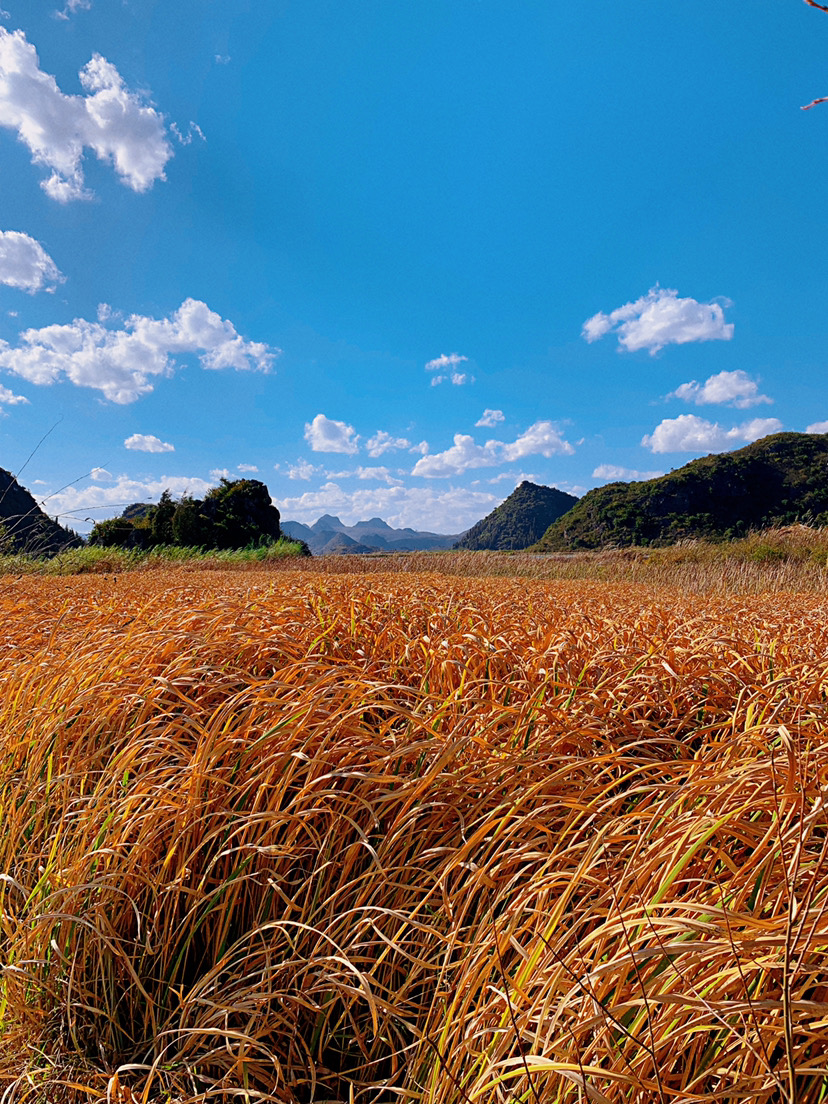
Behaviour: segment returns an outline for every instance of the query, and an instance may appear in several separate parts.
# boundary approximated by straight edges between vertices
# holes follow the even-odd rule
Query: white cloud
[[[11,390],[0,384],[0,405],[11,405],[28,404],[29,400],[23,396],[14,394]]]
[[[564,439],[559,430],[551,421],[543,420],[535,423],[531,426],[512,443],[503,446],[503,458],[509,463],[529,455],[541,455],[548,458],[554,455],[573,455],[575,450],[572,445]]]
[[[72,486],[40,500],[47,514],[58,517],[62,522],[80,531],[88,531],[91,522],[120,514],[125,506],[135,502],[156,501],[164,490],[169,490],[174,498],[186,494],[201,498],[209,490],[211,485],[199,477],[163,476],[156,480],[138,481],[122,473],[109,487],[95,484],[84,487]]]
[[[431,382],[431,386],[437,386],[448,381],[455,386],[462,386],[466,384],[475,382],[475,377],[466,373],[453,372],[449,375],[440,374],[432,378]]]
[[[365,446],[369,456],[372,458],[378,458],[386,452],[396,450],[407,449],[411,447],[410,443],[407,439],[402,437],[396,438],[387,432],[380,429],[375,435],[367,440]]]
[[[821,434],[828,433],[828,421],[821,421],[813,423],[806,427],[805,432],[809,434]]]
[[[646,435],[640,443],[655,453],[680,452],[720,452],[742,444],[749,443],[781,429],[783,424],[776,418],[763,419],[757,418],[738,426],[728,429],[692,414],[686,414],[673,419],[665,419],[655,429],[651,435]]]
[[[174,447],[171,443],[162,442],[157,436],[140,434],[136,433],[124,440],[124,447],[131,450],[153,453],[162,453],[175,451]]]
[[[438,357],[431,360],[425,364],[425,371],[456,371],[460,364],[468,361],[468,357],[460,355],[456,353],[450,354],[442,354]]]
[[[759,393],[757,381],[753,380],[742,369],[733,371],[723,371],[710,377],[702,385],[694,380],[680,385],[676,390],[667,395],[667,399],[676,398],[699,405],[720,404],[745,409],[761,404],[772,404],[773,400],[769,397]]]
[[[244,473],[258,473],[259,469],[256,465],[250,464],[241,463],[237,465],[237,471]]]
[[[223,65],[229,64],[231,60],[231,56],[229,55],[215,54],[214,57],[216,63]]]
[[[67,20],[73,15],[80,11],[90,10],[92,6],[92,0],[68,0],[62,10],[55,10],[54,15],[57,19]]]
[[[429,445],[427,441],[423,440],[409,449],[409,452],[418,454],[425,457],[429,452]]]
[[[198,353],[202,368],[269,371],[279,351],[260,343],[245,341],[236,331],[232,323],[212,311],[202,301],[187,299],[175,313],[162,319],[133,315],[126,319],[122,329],[112,330],[99,323],[78,319],[67,325],[53,325],[23,332],[16,349],[0,340],[0,367],[38,385],[49,385],[64,379],[78,386],[99,390],[111,401],[124,405],[153,390],[153,377],[172,376],[175,367],[172,357],[177,354]]]
[[[50,256],[46,252],[41,244],[27,234],[16,231],[0,232],[0,283],[32,293],[42,290],[54,291],[56,285],[65,279]]]
[[[490,485],[495,485],[501,482],[510,482],[516,487],[524,481],[535,482],[538,478],[535,474],[523,472],[517,473],[513,471],[505,471],[486,481]]]
[[[191,120],[186,132],[182,132],[175,121],[170,126],[170,131],[181,146],[189,146],[197,136],[202,141],[206,142],[206,137],[198,124]]]
[[[501,443],[496,441],[489,441],[483,446],[476,445],[470,435],[454,434],[454,445],[443,452],[424,456],[417,461],[412,471],[412,475],[436,478],[455,476],[471,469],[494,465],[499,462]]]
[[[209,473],[212,480],[217,481],[223,479],[231,479],[231,473],[229,469],[225,468],[214,468],[216,469],[211,469]]]
[[[359,438],[353,427],[341,421],[329,419],[323,414],[318,414],[311,423],[306,423],[304,437],[314,452],[340,453],[352,455],[358,451]]]
[[[455,434],[453,446],[443,452],[423,456],[412,469],[412,475],[433,478],[440,478],[458,475],[468,470],[518,460],[530,455],[541,455],[548,457],[558,454],[573,454],[574,450],[571,444],[563,438],[558,428],[551,421],[544,420],[535,423],[513,442],[507,443],[495,440],[488,441],[482,446],[476,444],[470,435]]]
[[[505,421],[505,416],[501,410],[491,409],[486,409],[481,417],[475,424],[476,427],[494,428],[498,423]]]
[[[113,478],[112,474],[107,470],[100,467],[95,467],[90,473],[90,478],[98,482],[107,482]]]
[[[702,303],[690,298],[678,298],[677,290],[654,287],[646,295],[607,314],[599,312],[583,324],[582,335],[590,344],[612,332],[617,333],[619,345],[629,353],[646,348],[652,356],[666,345],[711,340],[731,340],[735,326],[724,321],[723,306],[730,306],[730,301]]]
[[[593,479],[608,481],[644,481],[662,476],[664,472],[659,470],[651,471],[643,471],[610,464],[602,464],[595,468],[592,474]]]
[[[53,77],[40,69],[36,50],[21,30],[10,32],[0,26],[0,126],[12,129],[31,152],[33,162],[51,171],[51,175],[40,184],[50,197],[61,202],[90,197],[84,182],[82,163],[85,148],[91,149],[100,160],[112,164],[121,181],[136,192],[146,191],[155,180],[164,179],[164,168],[172,153],[161,114],[139,94],[129,90],[114,65],[96,53],[79,74],[85,95],[64,95]]]
[[[295,465],[288,467],[287,473],[289,479],[308,481],[317,470],[317,468],[304,459],[298,459]]]
[[[393,527],[407,527],[446,534],[462,532],[487,514],[502,498],[489,492],[458,488],[435,489],[433,485],[416,488],[397,486],[345,490],[333,481],[316,490],[310,490],[299,496],[274,500],[284,520],[296,520],[307,524],[316,521],[322,513],[338,515],[347,525],[371,516],[380,516]]]

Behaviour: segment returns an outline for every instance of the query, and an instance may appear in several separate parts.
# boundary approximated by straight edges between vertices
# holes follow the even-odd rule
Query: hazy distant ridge
[[[336,516],[325,514],[310,526],[291,520],[281,521],[281,529],[284,534],[294,539],[304,540],[315,555],[342,554],[366,554],[378,551],[408,551],[451,548],[462,534],[445,535],[408,528],[395,529],[379,517],[357,522],[352,526],[347,526]]]

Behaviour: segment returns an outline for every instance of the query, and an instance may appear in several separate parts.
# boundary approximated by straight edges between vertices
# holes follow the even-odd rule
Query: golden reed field
[[[825,592],[701,595],[657,585],[367,570],[351,574],[300,567],[276,571],[167,570],[61,578],[5,577],[0,590],[0,924],[0,1101],[4,1103],[241,1101],[456,1104],[479,1102],[814,1102],[828,1100],[828,601]]]

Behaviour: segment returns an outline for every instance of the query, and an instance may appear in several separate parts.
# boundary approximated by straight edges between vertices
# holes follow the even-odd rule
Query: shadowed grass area
[[[819,594],[705,598],[630,584],[483,579],[436,574],[202,573],[178,569],[111,578],[9,579],[0,599],[4,628],[0,674],[0,919],[3,940],[0,1074],[7,1101],[414,1101],[444,1104],[477,1101],[744,1101],[817,1103],[828,1093],[824,1054],[828,1022],[827,627]]]

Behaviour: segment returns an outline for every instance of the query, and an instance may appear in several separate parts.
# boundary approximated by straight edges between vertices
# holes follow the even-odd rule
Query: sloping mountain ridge
[[[380,518],[376,517],[347,526],[336,516],[325,514],[311,526],[289,520],[280,522],[282,531],[288,537],[305,541],[314,555],[340,554],[366,554],[379,551],[412,551],[451,548],[462,534],[447,535],[415,530],[410,528],[394,529]],[[353,541],[355,546],[348,545],[348,540]],[[342,537],[349,540],[336,539]]]
[[[530,551],[550,552],[632,545],[667,545],[683,539],[727,539],[744,535],[747,531],[793,524],[828,525],[828,434],[785,433],[770,435],[733,452],[709,455],[692,461],[665,476],[636,483],[616,482],[586,493],[570,511],[555,521]]]
[[[524,550],[541,538],[552,522],[576,505],[578,498],[555,488],[523,481],[508,498],[468,531],[455,545],[456,549],[475,550]]]
[[[61,526],[44,512],[30,493],[18,483],[15,477],[5,469],[0,468],[0,551],[23,552],[39,555],[52,555],[66,548],[78,547],[83,543],[78,536]]]

